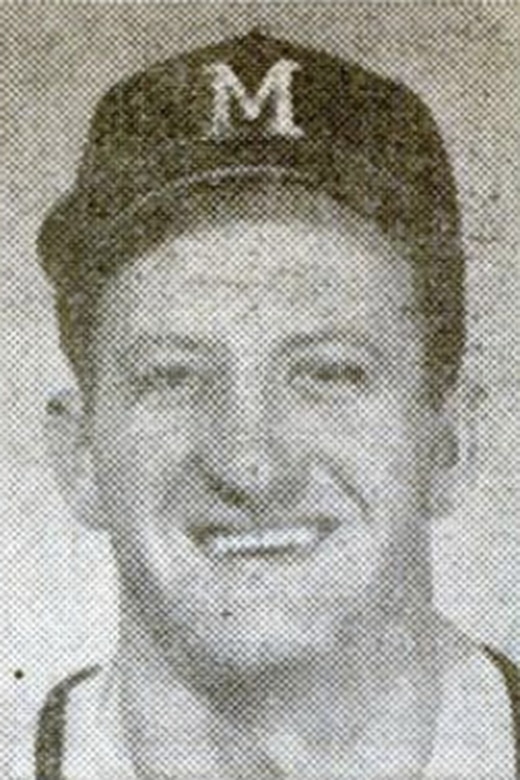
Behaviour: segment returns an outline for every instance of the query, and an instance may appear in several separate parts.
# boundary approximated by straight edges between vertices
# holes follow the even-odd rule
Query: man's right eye
[[[177,395],[195,391],[201,384],[201,375],[191,367],[184,364],[170,366],[154,366],[132,376],[130,380],[131,389],[135,397],[139,399],[151,395]]]

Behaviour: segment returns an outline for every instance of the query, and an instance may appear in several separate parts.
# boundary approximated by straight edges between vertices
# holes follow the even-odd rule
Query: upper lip
[[[204,500],[198,510],[196,501],[185,527],[186,535],[201,552],[212,557],[225,557],[261,555],[290,555],[309,552],[340,527],[370,523],[371,516],[368,505],[361,492],[327,473],[327,480],[321,479],[320,487],[309,491],[309,495],[294,503],[265,504],[261,507],[231,506],[219,501],[209,506]]]

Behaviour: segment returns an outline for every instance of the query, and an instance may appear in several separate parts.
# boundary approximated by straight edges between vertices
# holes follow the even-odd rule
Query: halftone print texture
[[[0,564],[0,774],[15,780],[509,780],[520,778],[520,486],[520,402],[519,231],[520,5],[518,1],[210,2],[56,2],[0,3],[4,167],[1,309],[2,418]]]

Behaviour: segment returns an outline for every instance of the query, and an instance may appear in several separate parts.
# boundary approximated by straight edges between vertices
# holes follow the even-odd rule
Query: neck
[[[261,669],[245,676],[233,669],[214,686],[200,688],[194,670],[176,647],[170,648],[168,653],[156,642],[138,616],[125,609],[121,633],[121,647],[118,658],[124,725],[138,776],[144,779],[193,777],[193,770],[213,780],[247,779],[255,780],[293,776],[304,779],[306,766],[324,765],[324,775],[355,773],[363,765],[363,777],[371,775],[364,770],[369,760],[375,775],[388,765],[388,752],[381,733],[395,740],[395,723],[401,735],[416,733],[420,737],[398,770],[404,778],[403,766],[422,764],[428,759],[438,698],[438,666],[435,619],[430,609],[425,609],[420,621],[415,613],[413,632],[404,621],[383,627],[364,626],[357,638],[339,643],[330,656],[305,660],[300,664],[282,664]]]

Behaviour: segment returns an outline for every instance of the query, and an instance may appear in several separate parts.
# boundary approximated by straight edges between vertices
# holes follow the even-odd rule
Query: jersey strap
[[[62,773],[62,768],[65,738],[67,702],[72,689],[100,671],[101,667],[96,665],[86,668],[75,674],[70,676],[51,690],[39,715],[35,748],[36,780],[66,780]]]
[[[513,722],[515,753],[515,759],[516,779],[520,780],[520,673],[518,667],[505,656],[492,648],[484,645],[484,652],[499,669],[504,679],[509,697]]]

